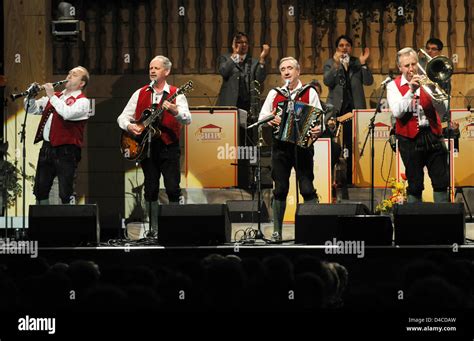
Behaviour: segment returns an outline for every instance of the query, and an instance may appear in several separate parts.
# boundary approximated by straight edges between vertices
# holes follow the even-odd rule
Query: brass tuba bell
[[[420,82],[426,92],[436,101],[441,102],[449,99],[449,95],[443,90],[439,84],[448,81],[452,76],[454,69],[453,61],[445,56],[439,56],[433,57],[429,56],[427,52],[422,49],[418,50],[423,54],[427,61],[425,68],[423,68],[418,62],[418,73],[423,76]]]

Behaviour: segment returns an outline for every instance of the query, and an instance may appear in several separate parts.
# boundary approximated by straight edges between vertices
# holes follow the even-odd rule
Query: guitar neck
[[[143,124],[146,128],[148,126],[155,121],[155,120],[164,110],[164,109],[161,105],[158,109],[157,107],[148,118],[144,120]],[[164,100],[171,102],[179,95],[179,92],[177,90],[173,95],[166,99]]]
[[[458,122],[457,123],[465,121],[471,122],[471,121],[473,118],[473,114],[471,114],[467,116],[459,119],[454,119],[450,121],[454,122]],[[443,129],[448,127],[448,122],[442,122],[441,125]]]

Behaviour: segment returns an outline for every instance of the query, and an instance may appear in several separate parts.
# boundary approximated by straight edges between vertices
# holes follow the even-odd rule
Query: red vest
[[[53,115],[51,124],[49,140],[53,147],[69,144],[77,145],[77,146],[82,147],[84,130],[88,119],[77,121],[73,121],[65,120],[62,116],[58,114],[56,110],[49,100],[42,114],[42,117],[36,133],[34,143],[36,143],[43,140],[43,131],[50,114]],[[66,104],[70,106],[75,103],[76,100],[80,98],[86,98],[83,93],[76,97],[71,96],[66,99]],[[61,92],[56,92],[55,94],[58,98],[61,96]]]
[[[162,133],[161,136],[162,141],[167,145],[178,141],[180,136],[181,124],[177,120],[174,115],[169,112],[165,110],[162,114],[162,118],[161,123],[159,127]],[[140,89],[139,95],[136,108],[134,116],[135,120],[139,120],[144,110],[151,107],[152,101],[152,93],[148,85],[146,85]],[[166,97],[169,97],[176,93],[177,89],[176,87],[170,85],[170,94]],[[174,99],[173,103],[177,102]]]
[[[429,122],[431,130],[434,134],[439,136],[442,135],[442,129],[440,119],[434,107],[433,108],[431,97],[426,93],[422,87],[420,87],[420,94],[419,103],[422,107]],[[418,128],[418,120],[416,116],[409,112],[407,112],[404,117],[396,119],[396,134],[410,138],[415,138],[419,131]],[[403,96],[408,92],[409,88],[409,84],[400,85],[401,81],[401,76],[398,76],[394,81],[402,96]]]
[[[307,87],[307,88],[303,90],[303,92],[299,94],[299,96],[294,100],[297,101],[303,102],[305,103],[309,103],[310,93],[309,89],[311,89],[311,87]],[[287,100],[287,97],[286,97],[279,92],[277,92],[277,94],[274,99],[273,104],[273,109],[275,109],[277,107],[278,103],[283,102]]]

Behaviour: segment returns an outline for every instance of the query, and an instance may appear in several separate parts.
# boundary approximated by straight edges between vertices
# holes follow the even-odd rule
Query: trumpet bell
[[[426,71],[428,78],[437,83],[445,82],[450,79],[454,71],[454,66],[452,60],[444,56],[437,56],[428,61],[426,67]]]
[[[423,76],[420,83],[428,94],[436,101],[443,101],[449,99],[449,95],[442,88],[440,84],[449,80],[453,74],[454,68],[453,62],[445,56],[430,57],[424,49],[419,49],[419,50],[427,61],[426,70],[418,63],[419,74]]]

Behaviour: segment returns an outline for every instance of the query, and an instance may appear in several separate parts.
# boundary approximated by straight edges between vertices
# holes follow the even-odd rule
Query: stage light
[[[58,7],[58,20],[52,21],[52,33],[55,38],[59,40],[76,40],[80,33],[82,33],[81,38],[84,42],[85,38],[84,22],[75,19],[76,10],[74,6],[69,3],[65,2],[61,2]]]

